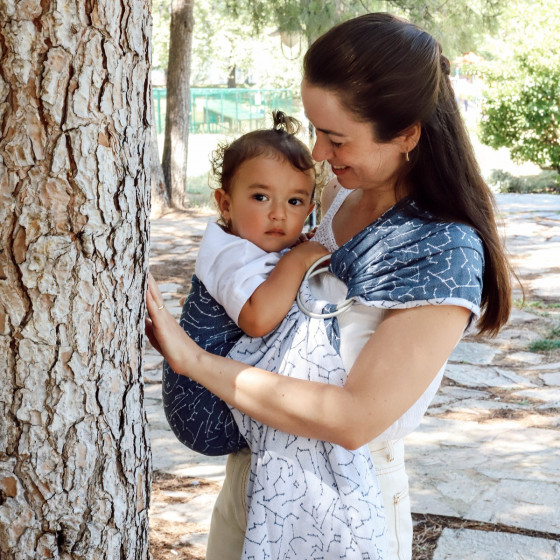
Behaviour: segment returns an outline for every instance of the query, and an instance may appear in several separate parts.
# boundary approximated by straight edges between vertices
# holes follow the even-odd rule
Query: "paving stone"
[[[530,323],[539,319],[538,315],[519,309],[515,308],[512,308],[508,322],[508,326],[527,325],[525,324]]]
[[[558,515],[558,505],[560,501],[560,488],[553,482],[538,480],[522,480],[496,479],[496,483],[486,488],[486,492],[471,502],[471,509],[464,514],[467,519],[481,520],[493,523],[498,523],[533,530],[560,534],[560,519]]]
[[[539,376],[546,385],[551,386],[560,386],[560,373],[551,373],[549,374],[542,374]]]
[[[540,278],[531,279],[529,286],[536,297],[545,298],[560,298],[560,274],[555,274],[548,272]],[[560,254],[560,248],[555,250],[556,257],[554,258],[558,259],[558,254]]]
[[[547,213],[560,211],[560,197],[556,195],[546,194],[535,194],[501,193],[496,195],[497,200],[500,213],[512,213],[527,212],[532,216],[543,212]]]
[[[163,360],[162,356],[159,354],[146,353],[144,356],[144,371],[157,369],[162,367]]]
[[[153,469],[161,471],[178,476],[188,476],[222,482],[225,475],[226,456],[209,457],[196,453],[180,443],[169,429],[161,429],[149,427],[149,431],[152,450],[152,457]]]
[[[460,342],[453,351],[449,359],[450,362],[466,363],[471,364],[491,364],[500,351],[487,344],[475,342]]]
[[[466,364],[448,364],[445,372],[445,376],[459,384],[469,387],[491,387],[508,388],[519,387],[533,387],[532,383],[522,376],[503,368],[493,367],[485,367]]]
[[[405,438],[406,459],[411,491],[412,512],[455,516],[485,522],[506,524],[523,528],[560,534],[560,519],[556,513],[560,500],[560,459],[557,430],[521,427],[517,421],[504,419],[482,422],[455,420],[426,416],[417,430]]]
[[[515,391],[513,395],[526,398],[539,400],[549,404],[560,402],[560,388],[554,387],[545,387],[539,388],[530,389],[519,391]]]
[[[531,369],[535,371],[560,371],[560,362],[555,362],[551,363],[546,363],[536,366],[532,367]]]
[[[171,293],[173,294],[182,292],[184,288],[183,287],[183,286],[177,283],[162,283],[157,285],[162,294]]]
[[[150,385],[144,387],[144,398],[146,402],[146,407],[150,404],[162,404],[162,392],[161,383],[158,384]]]
[[[514,403],[510,403],[498,401],[479,399],[464,399],[466,400],[454,401],[438,406],[430,406],[428,413],[431,415],[435,415],[449,413],[460,413],[464,415],[475,416],[486,418],[488,412],[499,410],[526,410],[525,406]]]
[[[541,363],[544,357],[536,353],[526,352],[513,352],[505,355],[503,359],[508,362],[514,365],[536,365]]]
[[[486,392],[484,391],[454,386],[443,386],[436,394],[430,405],[429,412],[432,408],[461,400],[474,399],[482,399],[486,396]]]
[[[499,343],[503,341],[515,342],[524,347],[540,338],[541,336],[536,330],[532,330],[517,328],[504,328],[494,340],[495,343]]]
[[[213,492],[189,495],[187,492],[183,493],[185,501],[179,503],[176,499],[162,507],[157,507],[157,502],[149,516],[166,521],[182,523],[194,523],[199,524],[201,529],[209,530],[211,514],[218,492]]]
[[[162,371],[159,367],[155,369],[147,370],[144,371],[144,382],[146,385],[155,384],[161,384],[162,380]]]
[[[446,529],[442,532],[432,559],[434,560],[558,560],[560,556],[560,543],[557,541],[511,533],[490,532],[467,529]]]
[[[150,429],[159,430],[169,430],[169,427],[161,402],[153,401],[148,401],[146,407],[145,405],[146,414]]]

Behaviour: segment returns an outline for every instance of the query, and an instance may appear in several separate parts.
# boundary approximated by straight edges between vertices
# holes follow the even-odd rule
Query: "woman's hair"
[[[322,88],[335,94],[343,107],[359,121],[372,123],[374,140],[387,143],[416,123],[421,123],[420,139],[405,167],[406,177],[412,188],[411,195],[424,208],[443,220],[465,223],[475,229],[483,240],[485,259],[481,308],[482,312],[478,327],[480,333],[496,334],[508,318],[511,305],[510,267],[505,256],[495,220],[494,197],[482,177],[466,130],[456,102],[449,77],[450,65],[439,44],[431,35],[409,22],[384,13],[371,13],[345,22],[334,27],[311,45],[304,58],[304,79],[312,86]]]
[[[213,152],[211,159],[212,174],[217,185],[230,194],[234,176],[239,168],[245,161],[262,156],[286,160],[296,169],[303,172],[313,171],[311,177],[315,180],[315,163],[307,146],[295,136],[302,126],[295,118],[288,116],[279,110],[272,113],[274,123],[272,129],[260,129],[245,134],[230,143],[222,144]]]

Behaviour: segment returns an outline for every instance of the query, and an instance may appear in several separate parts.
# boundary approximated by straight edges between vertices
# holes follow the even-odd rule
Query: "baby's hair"
[[[269,129],[260,129],[245,134],[230,143],[220,144],[213,153],[211,159],[211,166],[215,184],[230,194],[233,177],[240,166],[246,161],[261,156],[284,159],[299,171],[306,172],[312,170],[314,180],[316,180],[315,163],[307,146],[295,136],[302,127],[298,120],[280,111],[273,111],[273,127]]]

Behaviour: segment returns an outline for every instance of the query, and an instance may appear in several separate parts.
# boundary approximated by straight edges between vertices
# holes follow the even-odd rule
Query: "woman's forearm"
[[[292,378],[250,366],[227,358],[223,358],[198,350],[192,364],[187,365],[190,371],[184,372],[234,407],[262,423],[283,431],[300,436],[329,441],[349,448],[353,446],[351,428],[360,419],[353,404],[351,393],[342,387]]]

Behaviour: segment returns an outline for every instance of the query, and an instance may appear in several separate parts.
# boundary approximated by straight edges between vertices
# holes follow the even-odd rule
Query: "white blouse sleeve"
[[[249,241],[230,234],[224,231],[217,223],[212,222],[208,225],[200,246],[195,267],[195,274],[215,300],[222,305],[231,319],[237,323],[241,309],[259,285],[264,282],[281,257],[281,253],[269,253],[261,249]]]

